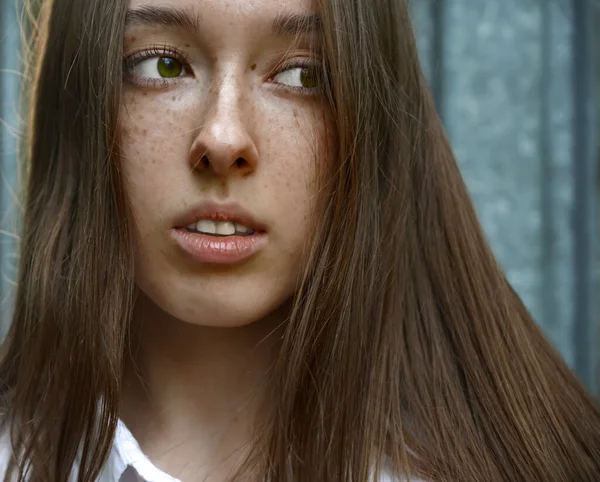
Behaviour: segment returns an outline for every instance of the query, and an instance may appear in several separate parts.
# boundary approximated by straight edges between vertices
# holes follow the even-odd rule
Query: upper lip
[[[227,221],[237,223],[257,231],[265,231],[265,226],[239,204],[234,202],[222,203],[211,201],[205,201],[188,210],[175,221],[175,228],[184,228],[203,219],[208,219],[218,221]]]

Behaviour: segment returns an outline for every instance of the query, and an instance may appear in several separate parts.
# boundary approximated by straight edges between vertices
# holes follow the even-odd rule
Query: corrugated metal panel
[[[594,387],[594,368],[599,326],[594,293],[594,213],[599,193],[594,185],[595,157],[594,141],[597,127],[593,113],[595,103],[593,84],[593,2],[582,0],[527,1],[519,0],[413,0],[413,10],[422,57],[438,106],[487,235],[509,278],[548,337],[588,386]]]

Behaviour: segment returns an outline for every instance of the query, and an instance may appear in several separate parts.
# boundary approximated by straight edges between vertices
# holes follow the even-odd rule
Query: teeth
[[[233,222],[224,222],[220,221],[215,223],[216,227],[216,234],[221,235],[234,235],[236,230]]]
[[[217,227],[215,222],[210,220],[201,220],[197,222],[196,227],[195,229],[200,232],[208,234],[217,234]]]
[[[235,231],[239,233],[246,234],[250,233],[253,231],[252,229],[240,224],[236,223],[235,224]]]
[[[246,226],[240,224],[227,221],[201,220],[186,227],[190,230],[197,231],[203,233],[212,235],[231,236],[229,235],[239,234],[243,235],[252,234],[254,230]]]

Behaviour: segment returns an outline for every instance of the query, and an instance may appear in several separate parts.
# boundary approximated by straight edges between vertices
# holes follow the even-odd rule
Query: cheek
[[[179,144],[177,136],[183,129],[177,129],[177,125],[174,121],[175,114],[170,108],[161,109],[159,120],[156,110],[150,101],[126,99],[124,103],[128,106],[120,112],[120,131],[122,162],[124,171],[130,173],[139,169],[159,167],[160,161],[169,159],[165,155]]]
[[[296,208],[300,209],[308,203],[313,189],[313,181],[316,171],[316,149],[318,142],[317,129],[306,118],[302,119],[295,116],[273,128],[269,134],[268,158],[272,159],[266,167],[271,172],[268,189],[277,191],[277,198],[286,199],[297,204]]]
[[[138,93],[126,92],[123,97],[122,105],[127,106],[120,109],[120,123],[121,143],[126,159],[126,164],[132,167],[141,167],[138,165],[158,165],[161,161],[165,163],[176,156],[185,156],[186,143],[189,139],[190,131],[189,127],[193,122],[193,106],[185,105],[183,100],[176,96],[169,96],[165,98],[158,98],[154,95],[144,92]]]
[[[185,163],[186,155],[186,140],[183,135],[185,131],[181,124],[181,116],[173,109],[168,107],[160,110],[160,117],[156,112],[156,103],[140,95],[123,99],[127,108],[121,110],[119,131],[121,167],[123,175],[125,189],[138,222],[143,220],[151,214],[161,213],[156,207],[162,205],[172,197],[174,188],[180,181],[176,163]]]
[[[331,119],[316,109],[307,112],[294,108],[294,114],[288,121],[270,131],[269,156],[272,160],[266,168],[271,173],[266,180],[265,191],[270,192],[276,203],[278,213],[277,217],[280,228],[285,234],[289,254],[294,257],[299,257],[304,243],[309,241],[310,220],[317,212],[317,204],[322,168],[332,164],[334,160],[335,138]]]
[[[121,166],[126,182],[126,186],[130,187],[132,182],[149,167],[148,164],[153,162],[153,158],[148,159],[146,152],[153,148],[154,140],[153,132],[148,131],[151,127],[149,116],[144,107],[144,102],[140,102],[136,96],[124,94],[123,105],[128,106],[121,109],[119,118],[120,122],[119,132],[120,142]],[[148,162],[140,162],[144,158]]]
[[[331,120],[319,110],[310,111],[310,115],[304,115],[294,108],[294,116],[285,127],[285,131],[281,136],[285,138],[281,144],[286,149],[277,156],[282,177],[279,185],[281,189],[302,189],[305,193],[306,201],[311,203],[317,193],[319,181],[323,172],[323,168],[333,164],[333,145]]]
[[[327,139],[330,121],[326,115],[322,113],[322,109],[314,108],[292,108],[292,114],[280,128],[278,144],[285,149],[284,157],[279,157],[282,167],[305,172],[305,179],[311,179],[315,176],[321,160],[329,157]]]

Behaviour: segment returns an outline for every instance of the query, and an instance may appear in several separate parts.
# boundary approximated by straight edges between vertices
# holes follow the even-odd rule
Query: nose
[[[258,152],[248,128],[251,123],[248,113],[249,109],[245,105],[243,93],[236,87],[232,78],[227,81],[221,81],[219,89],[212,89],[213,93],[209,100],[208,113],[193,142],[190,150],[189,161],[194,171],[203,172],[211,172],[220,177],[236,175],[242,176],[250,174],[256,169],[258,162]]]

